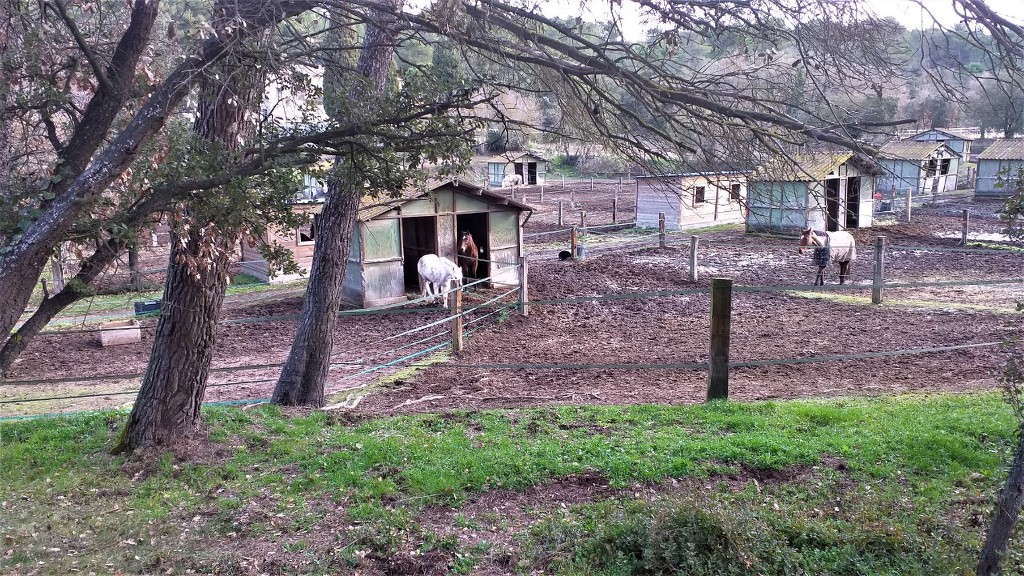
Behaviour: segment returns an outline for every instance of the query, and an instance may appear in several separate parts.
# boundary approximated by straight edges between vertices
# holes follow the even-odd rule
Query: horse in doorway
[[[813,248],[813,262],[818,266],[818,270],[814,286],[824,286],[824,271],[829,262],[838,263],[840,267],[839,277],[841,286],[850,277],[851,264],[856,258],[855,238],[849,233],[844,231],[830,232],[821,232],[811,229],[807,229],[802,231],[798,244],[798,251],[802,255],[805,247]]]
[[[433,301],[440,294],[443,298],[444,307],[448,307],[448,293],[461,287],[463,277],[460,267],[449,259],[432,254],[427,254],[420,258],[417,265],[422,298],[430,296]]]
[[[479,250],[474,241],[472,234],[468,231],[462,231],[460,234],[460,240],[458,248],[458,260],[464,278],[477,278],[477,272],[479,257]]]

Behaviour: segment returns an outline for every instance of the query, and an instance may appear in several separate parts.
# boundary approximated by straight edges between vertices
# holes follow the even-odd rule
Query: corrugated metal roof
[[[532,212],[532,207],[511,199],[500,193],[492,192],[480,186],[460,180],[448,180],[441,182],[431,182],[422,187],[404,190],[399,197],[391,198],[380,198],[364,197],[358,216],[359,221],[368,221],[410,201],[428,196],[433,192],[443,187],[450,187],[457,191],[465,194],[479,196],[488,201],[517,208],[523,211]]]
[[[979,160],[1024,160],[1024,139],[1003,139],[995,141],[975,157]]]
[[[946,136],[950,139],[970,141],[974,140],[966,135],[955,132],[959,129],[944,129],[934,128],[932,129],[922,131],[909,136],[906,139],[912,140],[922,136],[934,133]]]
[[[793,154],[786,156],[777,156],[757,168],[750,177],[750,181],[795,181],[806,182],[823,180],[840,165],[854,157],[854,152],[828,152]]]
[[[524,158],[530,158],[546,162],[548,161],[548,159],[534,152],[512,152],[508,153],[493,156],[487,159],[488,162],[494,162],[511,163],[520,161]]]
[[[954,154],[960,156],[943,142],[939,141],[925,141],[904,140],[900,141],[892,141],[882,146],[879,151],[880,157],[889,159],[906,160],[921,160],[926,158],[939,148],[944,147]]]

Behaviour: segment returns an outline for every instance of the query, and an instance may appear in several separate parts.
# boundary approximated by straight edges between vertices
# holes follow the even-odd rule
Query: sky
[[[892,17],[908,28],[920,28],[931,27],[936,20],[947,26],[953,26],[958,19],[954,10],[952,0],[921,0],[921,4],[908,0],[833,0],[838,3],[854,2],[883,17]],[[581,14],[586,20],[606,20],[608,16],[608,0],[596,0],[571,2],[567,0],[547,0],[540,3],[545,13],[567,16]],[[630,0],[623,0],[617,10],[625,22],[625,34],[629,40],[641,40],[645,37],[644,30],[648,27],[643,22],[638,6]],[[1024,25],[1024,0],[987,0],[987,4],[998,13],[1014,23]],[[922,9],[922,4],[927,10]]]

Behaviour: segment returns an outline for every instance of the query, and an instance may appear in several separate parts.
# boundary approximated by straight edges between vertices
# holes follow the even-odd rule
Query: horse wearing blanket
[[[814,286],[824,286],[824,271],[829,262],[839,263],[840,269],[839,277],[841,286],[850,277],[850,265],[856,258],[855,238],[849,233],[844,231],[830,232],[821,232],[811,229],[807,229],[802,232],[798,245],[798,251],[802,255],[805,247],[814,248],[813,261],[819,267]]]
[[[462,286],[463,276],[461,268],[449,259],[432,254],[426,254],[417,262],[417,268],[422,297],[431,296],[433,301],[440,294],[443,298],[444,307],[448,308],[448,293]]]

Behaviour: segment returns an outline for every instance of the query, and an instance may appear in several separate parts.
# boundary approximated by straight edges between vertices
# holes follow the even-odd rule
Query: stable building
[[[868,227],[872,226],[874,179],[882,171],[869,158],[849,151],[804,153],[776,157],[760,166],[749,176],[746,225],[747,232],[794,233],[808,228],[831,231]]]
[[[880,148],[877,161],[884,172],[876,179],[876,189],[884,194],[904,194],[908,190],[912,190],[912,196],[955,191],[961,156],[946,143],[937,141],[923,141],[904,140],[889,142]]]
[[[405,301],[410,293],[419,296],[417,262],[423,254],[433,253],[456,261],[460,231],[470,231],[481,254],[476,279],[490,278],[487,284],[518,285],[520,272],[519,262],[524,253],[522,228],[532,211],[531,207],[467,182],[453,180],[417,191],[408,191],[398,198],[365,199],[359,212],[357,226],[353,236],[343,290],[343,298],[347,303],[360,307],[371,307]],[[308,224],[287,233],[274,233],[262,240],[277,243],[291,250],[303,273],[309,270],[315,245],[318,214],[322,211],[323,201],[298,204],[294,209],[308,215]],[[254,249],[243,244],[241,271],[267,281],[270,275],[267,264]],[[297,277],[278,277],[273,281],[288,281]]]
[[[492,157],[487,160],[487,184],[492,187],[501,187],[505,177],[509,175],[521,175],[521,185],[540,185],[545,183],[546,175],[548,169],[549,161],[541,156],[530,152],[511,152],[505,154]]]
[[[659,176],[636,177],[636,227],[658,227],[660,213],[665,214],[665,225],[667,230],[678,230],[722,224],[743,223],[746,215],[747,183],[747,172],[735,171],[719,172],[697,172]]]
[[[907,137],[905,140],[920,142],[939,142],[944,143],[960,156],[963,161],[967,161],[970,156],[973,139],[967,137],[950,130],[946,130],[934,128]]]
[[[984,150],[976,156],[977,168],[975,184],[975,196],[997,196],[1004,197],[1013,193],[1014,187],[1009,181],[1017,177],[1019,172],[1024,166],[1024,139],[1001,139],[995,141]]]

